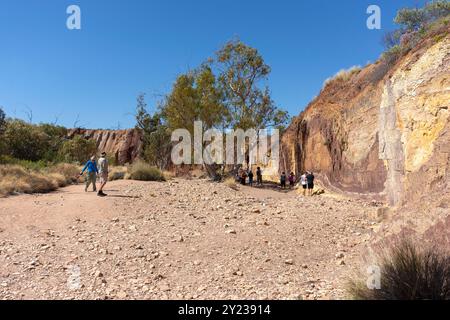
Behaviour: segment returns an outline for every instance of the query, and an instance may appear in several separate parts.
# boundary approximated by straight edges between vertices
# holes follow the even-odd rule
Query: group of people
[[[292,188],[295,186],[296,178],[294,173],[292,171],[289,176],[290,177],[287,177],[285,172],[282,172],[280,179],[280,186],[282,189],[286,189],[287,187],[287,181],[288,179],[290,188]]]
[[[252,170],[252,169],[245,170],[241,168],[242,169],[239,169],[236,175],[236,181],[243,185],[247,185],[247,177],[249,186],[253,186],[254,182],[254,174]],[[260,167],[257,167],[256,174],[256,184],[258,185],[262,185],[263,183],[262,175],[262,171]]]
[[[300,176],[300,183],[303,189],[303,195],[306,196],[306,194],[313,195],[315,175],[311,172],[306,172]],[[248,180],[248,185],[253,187],[254,181],[254,174],[251,168],[246,170],[240,168],[236,175],[236,181],[243,185],[247,185],[247,178]],[[292,172],[287,176],[285,172],[282,172],[280,179],[280,188],[285,189],[287,188],[287,182],[289,182],[289,186],[292,190],[297,182],[297,176]],[[256,171],[256,178],[257,176],[256,185],[263,185],[262,171],[259,166]]]
[[[303,189],[303,194],[305,197],[308,191],[308,195],[312,195],[314,188],[314,183],[315,177],[313,173],[311,172],[306,172],[300,176],[300,183]],[[292,171],[289,176],[290,177],[287,177],[285,172],[282,172],[280,179],[280,186],[282,189],[286,189],[286,182],[288,179],[290,187],[290,188],[294,188],[295,184],[297,180],[295,175]]]
[[[106,157],[106,153],[103,152],[97,163],[95,154],[90,159],[86,164],[83,169],[80,173],[80,177],[86,172],[87,172],[85,180],[86,184],[85,185],[85,192],[88,192],[89,187],[92,183],[93,187],[93,192],[96,192],[98,196],[103,197],[108,196],[103,191],[104,188],[108,180],[109,168],[108,161]],[[97,177],[99,177],[100,186],[98,192],[97,191]]]

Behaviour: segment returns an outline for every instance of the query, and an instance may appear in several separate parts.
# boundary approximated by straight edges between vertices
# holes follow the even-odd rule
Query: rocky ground
[[[288,192],[242,187],[237,192],[225,185],[201,180],[174,180],[164,183],[120,181],[108,184],[109,198],[100,198],[92,193],[84,193],[82,185],[72,186],[47,195],[23,195],[0,199],[0,299],[341,299],[346,298],[346,284],[361,267],[365,268],[362,258],[368,254],[367,246],[372,233],[379,227],[376,218],[377,207],[373,203],[328,195],[305,198],[294,191]]]

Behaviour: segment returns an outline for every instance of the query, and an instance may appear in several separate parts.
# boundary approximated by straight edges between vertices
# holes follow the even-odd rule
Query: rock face
[[[98,150],[100,152],[106,151],[109,156],[113,156],[118,164],[122,165],[133,162],[139,155],[142,145],[140,132],[134,129],[122,130],[97,130],[77,129],[69,130],[68,138],[70,139],[77,135],[81,135],[88,139],[92,139],[96,141]]]
[[[282,138],[281,163],[280,170],[299,173],[310,169],[327,185],[344,191],[370,194],[383,197],[392,205],[400,205],[409,200],[414,199],[431,190],[444,190],[450,183],[450,130],[449,117],[450,95],[450,38],[448,34],[441,40],[429,39],[424,41],[393,65],[381,60],[360,70],[350,72],[345,76],[338,77],[327,83],[320,94],[290,126]]]

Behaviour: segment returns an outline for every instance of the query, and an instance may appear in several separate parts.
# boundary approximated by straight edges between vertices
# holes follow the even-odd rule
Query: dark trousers
[[[263,183],[262,176],[258,176],[257,179],[257,184],[262,184]]]

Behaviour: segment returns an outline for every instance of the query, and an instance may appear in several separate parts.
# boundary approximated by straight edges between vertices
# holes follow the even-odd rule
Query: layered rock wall
[[[450,39],[448,35],[439,41],[429,39],[410,52],[394,65],[389,65],[381,60],[358,71],[353,71],[344,77],[339,77],[329,82],[320,94],[290,126],[282,138],[281,171],[294,171],[298,174],[306,170],[314,171],[322,182],[346,192],[355,192],[384,197],[391,205],[399,205],[411,199],[415,199],[425,192],[442,189],[450,184],[450,128],[449,119],[450,93]]]

